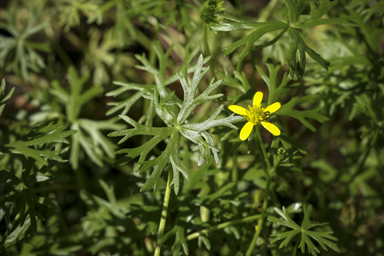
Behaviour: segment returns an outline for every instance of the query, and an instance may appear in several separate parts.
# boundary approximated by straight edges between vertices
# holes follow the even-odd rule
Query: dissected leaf
[[[248,35],[232,44],[226,48],[224,54],[228,55],[238,48],[245,44],[245,47],[239,56],[239,60],[240,59],[246,56],[250,51],[256,41],[262,36],[267,33],[277,30],[287,29],[288,25],[283,22],[263,22],[265,23],[257,22],[246,22],[228,15],[221,14],[223,15],[218,15],[224,19],[232,21],[232,23],[227,23],[222,21],[212,26],[211,29],[215,31],[231,31],[243,29],[253,29],[255,30]]]
[[[73,130],[65,131],[66,126],[61,124],[55,124],[51,123],[45,126],[41,124],[37,125],[32,131],[21,139],[15,142],[0,146],[0,152],[7,153],[22,154],[22,155],[31,157],[44,164],[44,165],[48,165],[47,159],[52,159],[58,161],[64,161],[60,155],[59,157],[60,152],[58,151],[56,152],[51,150],[43,149],[42,146],[54,143],[63,143],[67,144],[70,142],[65,138],[77,133]],[[36,147],[39,146],[40,148]]]
[[[300,242],[299,247],[304,254],[307,245],[308,250],[313,256],[317,256],[320,251],[313,243],[310,238],[311,237],[319,243],[323,249],[327,251],[327,247],[331,248],[337,252],[341,252],[340,251],[337,245],[330,241],[338,241],[335,237],[331,235],[334,232],[322,232],[309,230],[317,226],[322,226],[328,223],[314,223],[310,220],[310,216],[312,209],[311,205],[308,206],[304,206],[304,218],[300,226],[293,221],[288,214],[285,209],[281,210],[275,207],[274,209],[277,214],[279,214],[282,219],[277,218],[273,216],[269,216],[268,219],[270,221],[292,229],[292,230],[280,233],[273,234],[270,236],[275,237],[271,240],[271,244],[284,239],[280,244],[279,248],[286,247],[294,237],[300,234]]]
[[[28,12],[32,15],[27,15],[29,19],[25,26],[21,27],[16,23],[18,22],[17,15],[20,10],[16,7],[10,7],[6,13],[6,23],[0,23],[0,28],[7,30],[11,36],[0,35],[0,67],[4,67],[6,71],[13,72],[17,75],[22,77],[25,81],[29,79],[29,71],[31,70],[37,72],[45,68],[45,62],[38,52],[40,51],[49,52],[50,50],[48,43],[38,42],[34,42],[30,40],[32,36],[37,34],[49,25],[49,19],[45,19],[41,22],[41,18],[43,15],[43,7],[35,10],[31,4]]]
[[[200,151],[200,156],[198,162],[199,167],[205,161],[209,160],[211,153],[218,164],[218,150],[214,146],[214,141],[212,135],[207,131],[211,128],[219,126],[227,126],[234,129],[238,129],[232,123],[242,120],[242,117],[237,116],[233,116],[217,119],[224,106],[220,106],[205,122],[190,124],[186,122],[188,118],[196,107],[207,101],[215,99],[221,96],[222,94],[210,95],[219,85],[221,81],[212,81],[204,91],[196,97],[195,95],[199,84],[204,75],[208,72],[208,68],[203,68],[204,59],[201,54],[199,58],[194,70],[194,74],[191,83],[187,81],[187,69],[186,65],[178,75],[181,84],[184,91],[184,99],[180,106],[173,100],[174,96],[174,92],[170,92],[165,88],[166,84],[165,71],[166,63],[170,50],[163,55],[158,48],[160,59],[160,70],[157,70],[144,60],[145,66],[142,68],[155,74],[156,86],[144,96],[152,101],[157,115],[161,118],[168,127],[149,127],[140,124],[127,116],[120,117],[135,128],[131,129],[109,133],[109,136],[124,136],[119,143],[123,142],[135,135],[148,135],[153,136],[149,141],[137,148],[120,150],[115,153],[128,153],[126,156],[117,161],[118,165],[126,164],[133,159],[140,156],[136,171],[143,172],[153,167],[153,171],[143,186],[141,192],[155,188],[163,171],[169,162],[173,170],[173,177],[172,184],[176,195],[179,191],[180,185],[179,173],[182,173],[187,180],[188,174],[183,165],[179,155],[180,139],[180,134],[197,145],[194,149]],[[167,145],[163,152],[157,157],[153,159],[147,160],[148,154],[161,142],[167,139],[168,137]]]
[[[289,102],[282,105],[280,109],[275,113],[278,115],[286,115],[294,118],[298,120],[303,124],[309,128],[310,130],[315,131],[316,129],[307,119],[307,118],[311,118],[316,120],[322,123],[323,122],[329,120],[329,118],[319,113],[320,109],[320,108],[315,109],[311,110],[296,110],[295,111],[294,106],[307,102],[312,102],[318,97],[315,95],[310,95],[299,98],[298,96],[293,97]]]

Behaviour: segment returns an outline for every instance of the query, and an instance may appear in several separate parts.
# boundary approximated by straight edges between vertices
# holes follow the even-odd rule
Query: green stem
[[[238,155],[236,150],[235,153],[233,155],[233,161],[232,176],[232,182],[238,183],[238,170],[237,159]],[[238,208],[234,205],[232,205],[232,209],[235,216],[237,216],[242,217],[239,214]],[[236,186],[234,188],[236,191]]]
[[[256,132],[260,146],[262,150],[267,166],[266,177],[267,175],[267,182],[264,199],[261,217],[258,224],[258,227],[251,242],[245,255],[249,256],[252,254],[256,244],[256,242],[261,233],[266,215],[266,211],[268,206],[268,201],[271,179],[271,175],[273,170],[265,148],[263,143],[259,128],[257,126],[256,128]]]
[[[207,234],[214,231],[239,224],[244,223],[251,221],[253,221],[258,219],[262,216],[260,214],[251,216],[241,219],[227,222],[219,224],[219,225],[205,229],[202,230],[198,232],[193,233],[187,236],[187,240],[191,240],[196,238],[200,236],[200,235]]]
[[[242,69],[244,60],[247,55],[246,55],[241,58],[239,60],[236,67],[236,71],[240,73]]]
[[[204,52],[206,56],[212,55],[211,54],[208,42],[207,35],[207,27],[208,26],[204,25],[203,30],[203,36],[204,48]]]
[[[264,199],[262,212],[260,220],[258,223],[258,227],[251,242],[245,255],[248,256],[252,255],[257,240],[260,235],[264,222],[266,214],[266,210],[268,205],[268,201],[270,182],[271,180],[269,175],[267,178],[267,185]]]
[[[160,256],[162,241],[163,236],[164,234],[164,230],[165,228],[169,202],[171,190],[171,186],[170,186],[172,179],[172,172],[168,170],[168,176],[164,198],[162,211],[159,226],[157,238],[157,242],[154,254],[154,256]]]
[[[376,130],[374,134],[370,144],[363,156],[361,161],[355,173],[353,174],[348,183],[348,184],[347,188],[353,182],[358,175],[360,175],[363,170],[365,163],[366,160],[369,154],[371,149],[373,148],[376,143],[376,142],[378,135],[379,130]]]
[[[152,43],[150,39],[148,39],[148,38],[145,34],[138,30],[137,32],[136,39],[143,47],[150,51],[153,47],[152,48]]]
[[[151,65],[155,66],[156,60],[157,58],[156,53],[153,47],[151,47],[149,51],[149,61]],[[148,75],[146,79],[146,85],[148,85],[152,83],[152,78],[153,80],[152,76]]]
[[[263,141],[261,136],[259,127],[257,127],[256,132],[259,143],[263,153],[263,155],[265,159],[264,159],[266,162],[267,166],[268,176],[270,176],[271,169],[272,170],[270,161],[265,148],[264,145]]]
[[[233,161],[232,178],[232,182],[237,182],[238,180],[238,170],[237,159],[238,155],[236,150],[233,154]]]
[[[73,66],[73,62],[72,61],[65,50],[63,49],[61,45],[57,43],[53,43],[52,46],[52,47],[59,57],[67,67],[72,66]]]

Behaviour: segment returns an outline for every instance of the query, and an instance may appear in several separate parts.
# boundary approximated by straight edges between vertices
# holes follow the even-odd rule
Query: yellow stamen
[[[255,125],[259,124],[261,122],[266,120],[270,116],[270,112],[269,111],[265,111],[265,109],[260,106],[248,106],[249,110],[247,110],[247,115],[246,117],[248,121],[253,123]]]

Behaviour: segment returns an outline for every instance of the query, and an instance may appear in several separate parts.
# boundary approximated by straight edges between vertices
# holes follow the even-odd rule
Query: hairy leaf
[[[195,108],[205,102],[218,98],[222,94],[210,95],[219,85],[221,81],[214,82],[213,79],[206,89],[199,95],[195,96],[199,83],[208,70],[208,68],[203,68],[204,59],[201,54],[194,69],[194,74],[191,82],[187,82],[187,67],[184,66],[182,72],[178,74],[179,79],[184,91],[184,99],[182,104],[175,100],[174,92],[170,92],[165,87],[165,71],[166,61],[170,51],[168,50],[165,54],[158,52],[160,56],[160,69],[156,70],[143,59],[146,70],[154,73],[156,82],[156,86],[147,92],[146,98],[151,99],[157,115],[163,120],[168,127],[149,127],[141,124],[126,116],[120,117],[135,128],[131,129],[109,133],[109,136],[124,136],[119,143],[123,142],[135,135],[148,135],[153,137],[142,145],[136,148],[123,149],[115,153],[127,153],[127,155],[116,162],[120,165],[126,164],[133,159],[140,156],[136,171],[143,172],[153,167],[153,171],[143,186],[141,192],[155,188],[163,171],[169,162],[173,170],[173,178],[172,183],[176,195],[180,188],[180,182],[179,173],[182,173],[186,179],[190,179],[180,159],[179,152],[181,135],[197,145],[193,150],[199,150],[200,154],[198,162],[199,167],[205,161],[209,160],[211,153],[218,164],[218,150],[214,146],[214,141],[212,135],[207,131],[211,128],[221,126],[227,126],[231,128],[238,129],[232,123],[243,119],[242,118],[233,116],[217,119],[224,106],[220,106],[205,122],[191,124],[187,123],[187,119]],[[146,160],[148,156],[160,142],[165,141],[168,137],[167,145],[163,152],[158,156],[150,160]]]

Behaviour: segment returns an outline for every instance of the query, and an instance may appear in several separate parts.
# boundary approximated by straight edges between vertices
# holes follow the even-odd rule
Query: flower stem
[[[264,156],[265,162],[266,160],[267,169],[266,174],[267,182],[264,199],[261,217],[259,221],[258,225],[253,238],[251,242],[245,255],[248,256],[252,255],[257,240],[261,233],[266,215],[266,210],[268,206],[268,201],[269,191],[271,180],[271,175],[272,171],[271,164],[269,159],[261,137],[260,131],[257,126],[256,131],[257,137]]]
[[[209,46],[208,42],[207,33],[207,25],[204,25],[203,30],[203,36],[204,48],[204,52],[206,56],[207,56],[211,55]]]
[[[244,60],[247,55],[244,56],[238,60],[237,66],[236,67],[236,71],[240,73],[242,69],[244,61]]]
[[[233,158],[232,156],[233,162],[233,167],[231,175],[232,173],[232,182],[237,182],[238,180],[238,167],[237,163],[238,155],[236,150],[233,154]]]
[[[268,171],[267,178],[270,176],[271,169],[272,170],[270,161],[265,148],[263,141],[261,136],[259,127],[257,127],[256,132],[257,136],[261,149],[263,153],[264,159],[266,163],[267,167],[267,173]]]
[[[187,240],[191,240],[196,238],[200,236],[200,235],[207,234],[210,232],[212,232],[221,229],[243,223],[256,220],[260,218],[262,216],[259,214],[251,216],[241,219],[227,222],[219,224],[219,225],[208,228],[202,230],[191,234],[187,236]]]
[[[156,247],[155,249],[154,256],[160,256],[162,242],[162,238],[163,238],[166,221],[168,210],[169,200],[170,198],[171,188],[170,186],[172,178],[172,172],[168,170],[168,176],[164,198],[162,211],[161,213],[161,217],[159,225]]]

